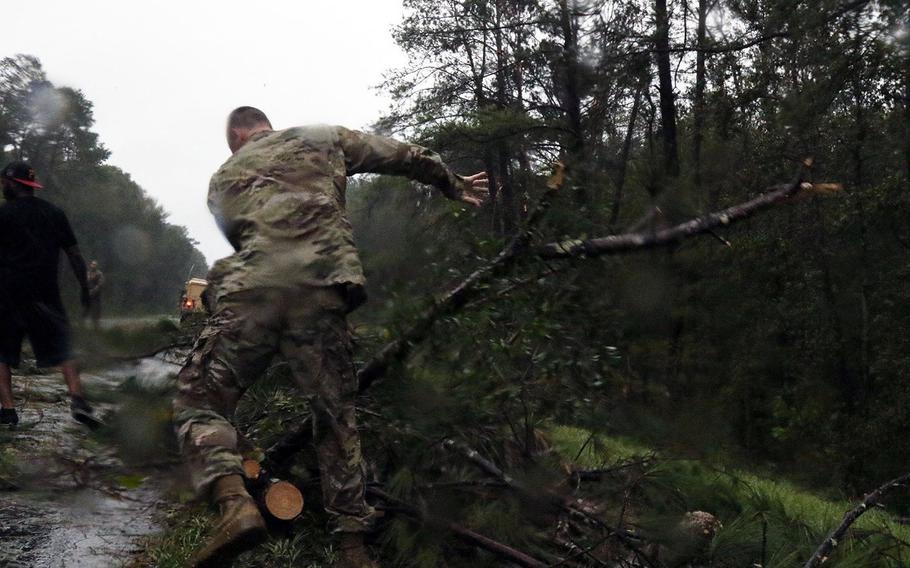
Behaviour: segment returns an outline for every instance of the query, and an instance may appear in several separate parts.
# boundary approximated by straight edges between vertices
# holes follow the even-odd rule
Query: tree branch
[[[522,252],[528,250],[535,226],[539,223],[565,179],[565,169],[562,164],[558,164],[548,183],[548,188],[541,197],[536,207],[521,228],[495,258],[476,270],[454,288],[433,303],[417,320],[414,324],[397,339],[387,345],[358,371],[359,392],[363,392],[369,388],[373,382],[382,377],[392,364],[405,358],[410,352],[414,344],[425,338],[436,321],[462,307],[480,290],[480,286],[510,266]]]
[[[663,51],[671,53],[678,53],[701,52],[714,54],[745,50],[765,42],[775,39],[792,37],[794,33],[787,30],[765,34],[747,41],[732,44],[709,46],[673,46]],[[861,9],[870,4],[872,0],[854,0],[845,4],[821,20],[820,24],[813,26],[807,30],[802,30],[802,33],[817,29],[850,12]],[[634,53],[655,52],[654,48]]]
[[[500,481],[518,495],[531,502],[550,507],[556,510],[560,510],[594,525],[619,541],[630,550],[641,560],[650,566],[655,564],[641,551],[637,543],[627,535],[615,529],[596,517],[592,512],[595,508],[588,502],[579,498],[568,498],[549,491],[541,493],[535,492],[522,485],[491,461],[472,448],[447,438],[443,443],[444,448],[461,454],[485,473]]]
[[[367,493],[395,506],[407,515],[423,523],[427,522],[443,525],[460,539],[475,547],[488,551],[505,560],[527,568],[546,568],[546,564],[530,556],[525,553],[454,523],[430,517],[416,507],[398,499],[378,488],[372,486],[367,488]]]
[[[772,187],[752,200],[661,230],[650,232],[637,232],[591,239],[555,242],[540,246],[537,250],[538,256],[545,259],[552,259],[576,257],[589,257],[622,253],[670,245],[689,237],[704,233],[710,233],[713,229],[745,219],[760,211],[796,195],[800,191],[812,191],[814,186],[810,183],[804,182],[800,178],[793,182]]]
[[[845,513],[844,518],[840,525],[831,532],[805,564],[803,568],[814,568],[827,561],[830,554],[843,538],[850,526],[871,508],[875,506],[886,493],[893,489],[910,482],[910,473],[889,481],[872,492],[855,508]]]

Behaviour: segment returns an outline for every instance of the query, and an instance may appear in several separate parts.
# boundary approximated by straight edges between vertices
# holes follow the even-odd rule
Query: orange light
[[[184,306],[186,308],[190,309],[194,307],[194,301],[189,299],[185,301]]]

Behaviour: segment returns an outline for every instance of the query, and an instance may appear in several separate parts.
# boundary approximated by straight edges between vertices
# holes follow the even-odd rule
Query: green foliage
[[[306,513],[291,526],[287,527],[286,536],[276,532],[270,540],[255,550],[240,556],[232,565],[237,568],[321,568],[333,565],[336,554],[328,535],[323,529],[325,522]],[[182,507],[172,510],[168,515],[166,532],[150,539],[144,555],[131,564],[131,568],[184,568],[191,557],[203,544],[206,536],[213,526],[213,516],[200,505]]]
[[[847,189],[837,196],[800,198],[766,215],[666,249],[619,257],[545,263],[528,254],[461,311],[448,317],[370,392],[360,419],[372,476],[396,497],[418,506],[429,518],[426,524],[391,515],[379,530],[385,560],[399,566],[502,566],[502,560],[464,544],[445,530],[448,522],[475,529],[544,559],[567,552],[552,542],[560,518],[497,484],[441,442],[450,438],[469,444],[532,493],[569,495],[597,503],[599,519],[653,543],[667,566],[799,566],[862,492],[903,472],[910,459],[908,278],[910,137],[905,6],[889,1],[863,3],[726,0],[710,3],[703,75],[697,68],[691,17],[695,4],[669,3],[674,92],[656,91],[654,14],[652,2],[522,2],[407,0],[405,19],[393,34],[412,60],[385,84],[397,105],[380,125],[431,145],[461,172],[487,169],[495,180],[491,206],[468,212],[405,182],[379,177],[363,178],[349,187],[349,209],[369,281],[370,303],[354,315],[360,362],[411,324],[431,301],[497,253],[540,196],[548,167],[557,157],[570,165],[570,179],[535,234],[536,242],[609,235],[627,227],[650,231],[750,199],[765,187],[790,180],[799,159],[815,157],[812,180],[841,182]],[[890,516],[905,514],[910,500],[900,491],[888,498],[889,509],[866,514],[826,566],[904,566],[910,534]],[[308,414],[279,366],[249,391],[237,421],[264,448]],[[681,175],[666,171],[660,101],[668,97],[677,119]],[[723,523],[706,547],[680,527],[686,513],[708,511]],[[613,562],[628,560],[628,550],[581,535],[575,545]],[[608,469],[600,481],[570,485],[565,470],[579,466]],[[301,456],[293,471],[311,485],[312,456]],[[705,105],[693,104],[703,78]]]
[[[164,535],[157,538],[150,543],[146,550],[145,557],[134,563],[137,567],[144,566],[152,566],[156,568],[181,568],[186,566],[188,560],[196,549],[204,542],[204,538],[211,527],[210,516],[199,506],[191,508],[183,508],[171,512],[167,521],[169,529]]]
[[[609,468],[640,462],[646,464],[637,480],[631,509],[635,524],[657,541],[673,545],[675,527],[685,513],[691,511],[709,511],[721,521],[722,526],[710,543],[710,565],[722,567],[759,564],[766,567],[791,567],[808,557],[830,530],[840,522],[844,512],[856,505],[850,501],[824,498],[788,482],[771,479],[742,471],[691,460],[681,460],[654,453],[631,441],[595,435],[593,445],[588,431],[562,426],[554,429],[552,438],[555,449],[566,458],[574,457],[585,446],[580,463],[591,468]],[[910,536],[910,528],[895,522],[885,511],[871,511],[854,524],[854,537],[841,543],[835,556],[829,561],[831,566],[903,566],[901,559],[889,557],[891,549]]]

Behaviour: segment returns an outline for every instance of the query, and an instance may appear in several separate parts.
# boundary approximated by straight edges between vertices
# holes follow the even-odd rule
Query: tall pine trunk
[[[500,226],[505,234],[511,234],[515,225],[515,214],[514,193],[511,172],[511,155],[508,141],[500,136],[496,146],[496,164],[498,173],[500,205]],[[493,32],[496,52],[496,70],[495,74],[496,88],[496,95],[495,106],[498,111],[504,111],[510,107],[507,87],[506,69],[507,65],[502,26],[503,26],[503,4],[508,0],[496,0],[496,24]]]
[[[569,157],[570,167],[574,172],[575,184],[578,189],[577,196],[580,203],[586,204],[589,199],[586,186],[587,174],[586,150],[582,124],[581,98],[579,82],[579,75],[577,31],[573,21],[569,0],[559,0],[559,17],[563,43],[562,51],[563,75],[563,85],[561,85],[562,101],[567,118],[570,133],[566,150]]]
[[[706,55],[705,51],[707,4],[708,0],[698,0],[697,48],[696,61],[696,73],[694,90],[693,111],[693,158],[694,182],[697,190],[701,191],[702,180],[701,157],[705,116],[706,63]]]
[[[672,177],[679,177],[679,156],[678,151],[675,100],[672,81],[669,42],[669,18],[667,10],[667,0],[655,0],[655,11],[656,25],[655,42],[659,84],[659,91],[661,118],[661,130],[664,158],[664,174]]]
[[[649,84],[648,76],[643,76],[636,90],[634,97],[628,125],[621,153],[612,208],[609,223],[611,230],[615,228],[619,216],[624,190],[629,159],[634,133],[634,129],[640,109],[643,92]]]

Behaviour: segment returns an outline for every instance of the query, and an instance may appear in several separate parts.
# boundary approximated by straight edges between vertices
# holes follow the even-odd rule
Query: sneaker
[[[0,425],[8,425],[12,428],[16,426],[19,422],[19,418],[17,412],[14,408],[0,408]]]
[[[94,430],[103,424],[93,415],[93,409],[82,396],[71,396],[71,414],[74,419]]]

